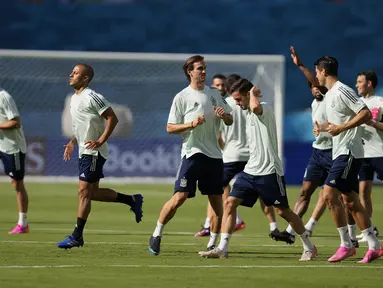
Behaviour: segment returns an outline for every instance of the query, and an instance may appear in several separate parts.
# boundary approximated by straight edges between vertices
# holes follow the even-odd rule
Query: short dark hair
[[[225,84],[226,90],[229,91],[230,91],[231,88],[234,83],[235,82],[240,79],[241,79],[241,76],[237,74],[230,74],[226,79]]]
[[[224,81],[226,80],[226,76],[225,76],[222,74],[215,74],[212,78],[212,80],[216,79],[220,79]]]
[[[89,81],[87,82],[89,83],[91,82],[94,76],[94,70],[90,65],[83,63],[76,65],[79,66],[83,66],[84,68],[84,73],[87,77],[88,76]]]
[[[366,81],[371,81],[373,88],[375,89],[378,84],[378,78],[375,71],[363,71],[358,73],[357,76],[365,76]]]
[[[185,74],[190,83],[191,80],[190,75],[187,73],[192,70],[193,70],[194,66],[194,63],[199,62],[204,60],[204,57],[200,55],[196,55],[189,57],[185,62],[183,66],[183,70]]]
[[[254,85],[247,79],[243,78],[241,78],[233,83],[232,87],[231,85],[230,94],[231,94],[238,91],[241,95],[243,95],[247,93],[251,90]]]
[[[315,61],[314,63],[315,67],[316,65],[321,72],[324,69],[327,76],[333,76],[337,77],[338,75],[338,62],[336,58],[329,56],[324,56]]]

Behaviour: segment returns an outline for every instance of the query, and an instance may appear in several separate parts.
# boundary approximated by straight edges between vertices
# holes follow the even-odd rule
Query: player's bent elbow
[[[171,124],[167,124],[166,129],[167,133],[169,134],[173,134],[174,132],[173,126]]]

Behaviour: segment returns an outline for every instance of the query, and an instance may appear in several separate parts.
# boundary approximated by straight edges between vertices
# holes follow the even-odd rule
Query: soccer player
[[[360,203],[357,192],[359,187],[358,178],[358,174],[361,164],[361,159],[364,155],[364,151],[359,126],[371,120],[371,113],[362,100],[358,99],[354,91],[349,87],[338,80],[338,63],[336,59],[325,55],[316,62],[316,77],[321,86],[325,86],[328,90],[325,97],[327,120],[325,123],[316,123],[315,128],[319,133],[327,132],[332,136],[333,144],[332,165],[325,182],[323,194],[324,198],[333,218],[340,235],[341,241],[341,245],[334,255],[327,260],[330,262],[338,262],[356,254],[350,238],[342,204],[338,198],[341,193],[345,207],[349,210],[357,225],[367,240],[369,248],[364,258],[358,263],[368,263],[381,257],[382,253],[379,242],[374,232],[373,227],[366,211]]]
[[[222,125],[220,130],[219,139],[220,146],[223,151],[224,173],[223,182],[224,188],[223,201],[225,201],[229,195],[231,188],[230,183],[237,174],[243,170],[249,158],[249,150],[246,135],[246,112],[236,105],[233,98],[225,93],[227,103],[230,105],[233,110],[233,125],[230,126]],[[273,207],[266,207],[260,198],[261,208],[270,222],[270,231],[274,233],[274,237],[279,232],[275,218],[275,215]],[[220,81],[215,80],[217,75],[213,76],[212,86],[218,89],[218,90],[229,91],[234,82],[242,78],[236,74],[231,74],[226,79],[224,85],[226,89],[222,89],[219,85]],[[201,230],[195,236],[197,237],[210,236],[210,222],[211,208],[209,204],[206,220]],[[238,210],[237,209],[235,231],[245,229],[245,223],[241,218]],[[208,246],[208,250],[212,248]]]
[[[19,214],[19,219],[15,228],[7,233],[10,234],[21,234],[30,232],[27,220],[28,204],[28,195],[23,181],[25,172],[25,158],[27,150],[26,142],[18,110],[13,98],[8,92],[0,88],[0,158],[3,163],[5,174],[11,178],[11,185],[16,192]]]
[[[216,88],[220,93],[222,97],[226,98],[227,96],[227,88],[225,85],[226,78],[224,75],[220,74],[215,74],[212,79],[211,87]]]
[[[362,206],[365,208],[368,215],[371,220],[373,211],[371,197],[372,185],[374,174],[376,172],[378,180],[383,180],[383,125],[382,121],[383,97],[377,96],[375,95],[375,91],[378,81],[377,75],[374,71],[358,72],[356,83],[356,87],[362,100],[372,112],[372,120],[362,125],[362,138],[364,142],[364,157],[361,168],[359,172],[359,195]],[[362,233],[362,239],[358,240],[361,242],[366,242],[367,240]],[[374,233],[378,236],[378,229],[373,225]]]
[[[75,145],[77,143],[79,147],[79,157],[78,168],[79,166],[78,214],[77,223],[73,233],[57,244],[59,248],[69,249],[73,247],[78,247],[83,246],[84,242],[83,237],[83,231],[87,220],[91,210],[91,200],[106,202],[116,202],[125,204],[130,206],[135,215],[135,219],[138,224],[142,220],[142,209],[143,197],[140,193],[132,196],[119,193],[109,188],[99,188],[99,180],[104,177],[103,172],[103,166],[108,156],[108,147],[107,142],[114,129],[118,122],[118,120],[112,108],[106,99],[102,95],[87,87],[94,77],[94,71],[92,67],[86,64],[78,64],[73,69],[70,75],[69,83],[75,92],[71,98],[70,109],[72,120],[73,137],[65,147],[63,158],[65,161],[69,161]]]
[[[294,210],[301,218],[307,210],[311,197],[316,188],[323,185],[326,178],[332,165],[332,142],[331,135],[325,132],[318,134],[313,144],[314,149],[305,172],[301,195],[296,204]],[[315,99],[312,104],[312,114],[313,124],[320,122],[325,122],[327,118],[324,98],[327,88],[323,86],[320,86],[314,72],[304,66],[294,47],[290,46],[291,56],[294,63],[304,74],[308,81]],[[310,219],[305,227],[311,234],[314,227],[324,213],[326,205],[323,195],[323,189],[319,194],[318,201]],[[352,244],[356,248],[360,247],[356,237],[356,226],[351,214],[346,209],[344,212],[346,216],[348,230]],[[280,233],[281,240],[290,239],[292,243],[295,241],[293,229],[289,226],[286,230]],[[320,146],[324,147],[329,149],[319,150]],[[318,62],[313,64],[317,66]]]
[[[300,196],[295,204],[294,211],[301,219],[308,209],[311,197],[317,187],[322,186],[327,176],[332,164],[332,142],[331,135],[324,132],[319,135],[312,144],[313,148],[312,154],[306,168],[300,193]],[[306,75],[311,76],[311,78],[307,76],[309,85],[312,90],[312,94],[314,99],[311,105],[312,111],[312,119],[313,125],[317,122],[324,123],[327,119],[326,112],[326,108],[324,100],[324,95],[327,91],[326,87],[320,87],[319,84],[315,78],[315,74],[311,70],[304,66],[294,47],[290,47],[292,62]],[[316,223],[324,212],[325,208],[325,204],[323,198],[319,196],[318,202],[314,211],[313,215],[308,222],[305,227],[311,235],[313,229]],[[278,240],[283,240],[290,244],[295,243],[295,232],[290,224],[286,230],[274,236]],[[313,85],[310,81],[314,81]]]
[[[149,241],[149,252],[157,256],[160,252],[160,246],[164,227],[174,216],[178,208],[189,198],[195,197],[197,185],[202,195],[207,195],[213,212],[210,221],[210,238],[208,246],[215,245],[220,231],[223,209],[222,205],[223,183],[223,169],[222,154],[218,142],[218,132],[222,121],[227,125],[232,125],[233,119],[230,107],[217,90],[205,86],[206,66],[203,56],[195,55],[186,60],[183,69],[190,85],[184,89],[175,96],[172,104],[166,129],[169,134],[181,134],[183,139],[181,160],[174,187],[174,193],[170,200],[165,203],[159,216],[156,227]]]
[[[234,230],[236,210],[239,205],[248,207],[252,207],[257,200],[258,196],[262,198],[266,206],[274,206],[281,217],[291,224],[294,229],[300,236],[304,247],[304,251],[300,260],[305,262],[312,259],[317,255],[317,250],[310,240],[308,231],[306,231],[300,218],[289,208],[284,181],[284,173],[282,163],[278,155],[278,149],[275,117],[271,107],[265,103],[259,102],[260,92],[258,88],[254,87],[252,83],[246,79],[240,79],[232,85],[230,93],[237,104],[244,110],[248,110],[246,122],[246,133],[248,138],[250,157],[243,171],[238,174],[237,178],[229,197],[225,202],[223,222],[223,227],[221,235],[221,240],[218,247],[213,250],[205,252],[199,252],[200,257],[213,258],[227,258],[229,240]]]

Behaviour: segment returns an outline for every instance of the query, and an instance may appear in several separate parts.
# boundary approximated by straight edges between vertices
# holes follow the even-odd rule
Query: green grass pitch
[[[207,198],[198,194],[196,198],[187,201],[174,218],[166,227],[159,256],[150,256],[148,250],[148,240],[153,230],[162,205],[172,194],[172,185],[136,185],[114,186],[117,191],[131,194],[136,193],[144,193],[144,219],[140,224],[135,223],[134,216],[124,204],[92,202],[92,211],[84,233],[85,247],[68,250],[61,250],[56,247],[56,243],[72,232],[76,219],[77,203],[77,186],[69,184],[39,184],[27,183],[30,199],[29,221],[31,233],[23,235],[7,235],[8,231],[14,226],[17,220],[17,212],[15,196],[9,184],[1,183],[0,212],[0,288],[17,287],[103,287],[168,287],[280,287],[381,287],[383,272],[383,259],[367,265],[357,264],[367,250],[365,242],[357,251],[357,255],[341,263],[333,264],[327,263],[327,258],[333,254],[339,245],[338,233],[327,211],[314,232],[313,240],[318,248],[319,256],[315,261],[304,263],[298,261],[302,251],[299,239],[292,246],[272,241],[268,236],[269,230],[268,223],[261,211],[258,204],[252,209],[241,207],[240,212],[247,225],[246,229],[237,233],[231,240],[229,259],[199,259],[197,252],[203,250],[207,243],[207,238],[196,238],[192,235],[198,231],[205,218]],[[373,190],[374,212],[374,223],[383,230],[383,189],[377,185]],[[299,187],[289,187],[288,192],[291,206],[293,206],[298,195]],[[315,194],[309,211],[304,220],[308,220],[317,197]],[[282,219],[278,218],[279,229],[284,229],[286,225]]]

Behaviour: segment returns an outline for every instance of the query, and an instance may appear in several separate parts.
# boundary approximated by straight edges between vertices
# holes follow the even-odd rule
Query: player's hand
[[[293,46],[290,46],[291,56],[292,59],[294,64],[297,66],[299,66],[303,65]]]
[[[197,128],[196,127],[205,123],[205,118],[202,114],[202,116],[198,116],[193,120],[192,124],[193,128]]]
[[[68,144],[64,145],[65,149],[64,148],[63,160],[65,161],[69,161],[72,153],[74,149],[74,145],[71,140]]]
[[[260,98],[262,97],[261,92],[261,90],[255,86],[253,86],[250,91],[250,95],[255,97]]]
[[[225,112],[224,108],[220,107],[213,106],[213,108],[215,112],[216,116],[222,119],[223,119]]]
[[[95,149],[99,148],[103,143],[101,141],[97,140],[96,141],[92,140],[89,140],[85,142],[85,148],[88,149],[92,150]]]
[[[376,125],[376,121],[372,120],[369,121],[365,123],[365,124],[369,126],[375,127]]]
[[[320,127],[318,122],[316,121],[315,120],[313,131],[313,135],[316,137],[318,137],[320,133]]]
[[[332,136],[336,136],[338,135],[343,131],[341,126],[339,125],[338,125],[328,122],[328,126],[326,130],[326,132],[327,132]]]

